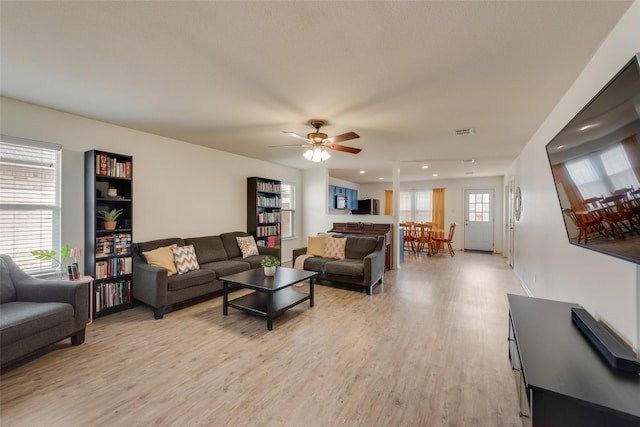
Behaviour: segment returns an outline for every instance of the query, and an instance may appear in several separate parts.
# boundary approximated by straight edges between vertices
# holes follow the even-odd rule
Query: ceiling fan
[[[306,137],[291,131],[282,131],[295,138],[306,141],[305,144],[269,146],[272,147],[280,147],[293,146],[308,147],[309,149],[304,155],[308,160],[315,161],[322,161],[328,159],[330,156],[326,150],[327,149],[355,154],[359,153],[362,149],[340,145],[341,142],[359,138],[360,136],[354,132],[349,132],[331,137],[324,133],[320,132],[320,128],[327,123],[323,120],[311,120],[309,123],[315,128],[315,132],[308,133]]]

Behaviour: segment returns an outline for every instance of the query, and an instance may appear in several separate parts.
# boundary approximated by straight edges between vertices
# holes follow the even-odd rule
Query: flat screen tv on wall
[[[640,52],[578,113],[546,147],[561,207],[561,211],[570,243],[579,246],[640,264]]]

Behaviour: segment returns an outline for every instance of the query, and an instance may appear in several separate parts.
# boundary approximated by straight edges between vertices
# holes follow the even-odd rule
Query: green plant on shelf
[[[273,267],[278,266],[280,265],[280,261],[276,258],[272,256],[267,256],[261,261],[261,265],[264,267]]]
[[[97,212],[97,216],[107,222],[111,222],[116,221],[117,218],[122,214],[123,210],[121,209],[112,209],[111,211],[105,210],[101,210]]]

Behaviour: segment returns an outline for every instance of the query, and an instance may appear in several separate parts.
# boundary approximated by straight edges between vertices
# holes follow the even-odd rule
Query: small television
[[[640,264],[640,52],[607,83],[607,85],[545,146],[554,179],[569,242],[575,245]]]

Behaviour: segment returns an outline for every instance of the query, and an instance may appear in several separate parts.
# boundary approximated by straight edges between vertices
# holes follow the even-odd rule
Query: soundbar
[[[573,321],[578,327],[588,340],[614,368],[634,373],[640,373],[640,362],[636,357],[632,350],[626,346],[599,323],[583,308],[573,307],[571,316]]]

